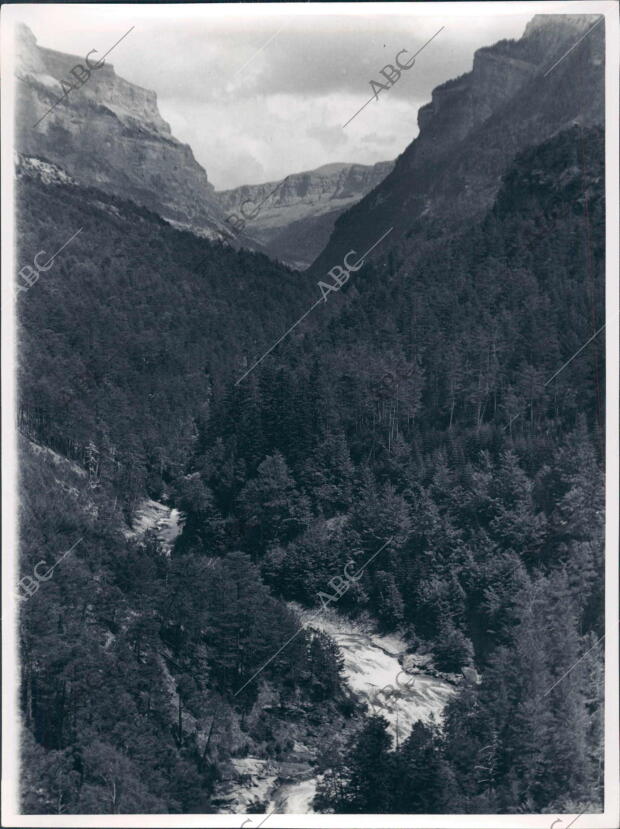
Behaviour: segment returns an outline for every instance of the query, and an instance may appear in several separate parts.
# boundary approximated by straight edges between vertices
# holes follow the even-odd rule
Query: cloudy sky
[[[82,56],[94,48],[103,53],[131,27],[135,27],[108,57],[118,75],[157,92],[160,110],[176,137],[189,144],[217,189],[281,179],[287,175],[334,162],[372,163],[397,157],[417,134],[417,109],[430,99],[432,87],[471,69],[474,50],[504,38],[519,38],[532,14],[505,13],[527,5],[495,4],[381,4],[304,4],[164,5],[13,5],[13,18],[29,25],[41,45]],[[383,91],[345,127],[345,123],[374,95],[369,81],[384,81],[379,71],[402,51],[402,64],[436,34],[392,88]]]

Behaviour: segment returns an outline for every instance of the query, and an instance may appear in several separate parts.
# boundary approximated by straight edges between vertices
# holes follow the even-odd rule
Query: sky
[[[396,158],[417,135],[417,110],[431,98],[432,88],[471,69],[475,50],[505,38],[519,38],[533,13],[505,14],[506,4],[367,4],[304,4],[98,5],[10,5],[13,18],[29,25],[40,45],[81,56],[96,48],[101,55],[133,25],[133,29],[107,58],[119,76],[156,92],[160,111],[178,139],[189,144],[217,190],[270,181],[333,162],[372,164]],[[411,68],[403,71],[395,83],[375,96],[369,81],[386,82],[380,69],[394,63],[398,52],[403,65],[421,48]],[[346,125],[347,121],[371,98],[371,102]]]

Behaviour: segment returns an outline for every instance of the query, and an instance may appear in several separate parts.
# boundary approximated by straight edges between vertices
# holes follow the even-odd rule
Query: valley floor
[[[344,659],[344,678],[359,701],[368,702],[373,698],[375,710],[388,720],[395,745],[403,742],[415,721],[440,722],[444,707],[456,691],[455,685],[443,678],[424,673],[423,658],[406,657],[407,643],[397,634],[383,635],[372,632],[369,627],[354,622],[338,614],[331,608],[317,615],[316,611],[303,610],[297,605],[291,603],[301,620],[329,635],[337,644]],[[266,813],[313,813],[312,804],[319,778],[309,764],[283,763],[279,766],[256,758],[246,758],[240,762],[247,766],[244,784],[233,790],[227,785],[226,810],[242,813],[254,800],[268,799]],[[394,688],[395,692],[379,694],[381,689]],[[408,671],[403,673],[403,661],[407,661]]]

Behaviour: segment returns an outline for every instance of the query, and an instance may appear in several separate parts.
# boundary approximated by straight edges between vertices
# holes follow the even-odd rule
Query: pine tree
[[[262,461],[258,468],[258,476],[246,484],[239,498],[239,503],[245,526],[246,544],[255,556],[263,554],[271,544],[289,541],[306,527],[309,521],[309,510],[307,499],[299,494],[284,458],[277,452]]]
[[[407,814],[429,814],[443,811],[442,776],[443,771],[438,734],[430,727],[420,722],[415,722],[410,734],[396,756],[396,769],[395,776],[398,784],[395,790],[395,800],[392,811]]]
[[[374,577],[374,582],[372,599],[373,607],[377,608],[377,616],[386,629],[393,630],[402,623],[404,616],[404,603],[395,581],[394,574],[379,570]]]
[[[396,783],[394,755],[390,753],[392,739],[387,730],[387,723],[382,717],[373,717],[368,720],[359,733],[353,739],[346,753],[341,766],[328,773],[318,787],[316,803],[321,810],[332,810],[337,813],[376,813],[393,811],[393,793]]]

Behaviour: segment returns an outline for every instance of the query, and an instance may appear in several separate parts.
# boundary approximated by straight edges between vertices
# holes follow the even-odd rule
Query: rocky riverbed
[[[357,698],[365,703],[373,702],[374,711],[387,719],[395,743],[404,741],[415,721],[440,722],[444,707],[456,691],[457,678],[439,675],[425,664],[425,659],[408,653],[407,642],[397,634],[383,635],[373,632],[370,626],[355,623],[330,609],[317,616],[315,611],[307,611],[292,605],[303,622],[330,635],[339,647],[344,659],[344,677]],[[238,812],[253,811],[253,804],[266,804],[265,812],[310,814],[319,779],[313,766],[313,749],[296,743],[295,750],[286,763],[248,758],[232,762],[244,764],[238,779],[222,781],[219,804],[223,811]]]

